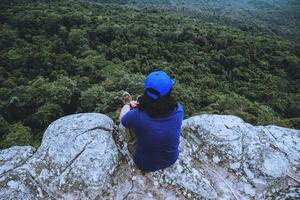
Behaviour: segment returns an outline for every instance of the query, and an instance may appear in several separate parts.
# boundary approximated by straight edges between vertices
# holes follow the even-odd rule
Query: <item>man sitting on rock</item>
[[[119,119],[124,126],[131,129],[135,134],[137,140],[135,153],[134,156],[134,161],[138,168],[144,171],[154,171],[168,167],[175,163],[178,157],[179,153],[178,147],[180,142],[180,131],[184,113],[182,105],[175,100],[172,94],[172,89],[174,82],[164,71],[156,71],[149,74],[144,81],[144,93],[137,101],[133,101],[129,93],[123,93],[123,99],[124,105],[121,111]]]

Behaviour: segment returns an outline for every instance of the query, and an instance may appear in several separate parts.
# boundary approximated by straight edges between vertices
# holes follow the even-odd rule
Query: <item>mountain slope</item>
[[[150,71],[163,69],[175,79],[174,96],[183,103],[186,117],[202,113],[233,114],[242,117],[245,121],[257,124],[276,124],[288,127],[299,128],[300,98],[300,51],[296,45],[286,40],[274,37],[268,37],[239,30],[231,27],[205,23],[170,12],[157,9],[137,9],[107,5],[98,5],[68,1],[39,2],[23,1],[16,3],[11,2],[0,13],[0,115],[0,147],[4,148],[14,145],[32,144],[37,147],[42,138],[44,129],[54,120],[65,115],[81,112],[103,112],[116,119],[122,103],[119,96],[127,89],[135,97],[143,93],[143,80]]]
[[[189,16],[191,16],[203,21],[229,25],[240,28],[244,30],[282,36],[300,44],[300,3],[296,0],[250,0],[217,0],[213,1],[201,0],[168,0],[162,1],[152,0],[148,1],[140,0],[92,0],[91,2],[135,6],[143,8],[146,7],[153,7],[171,10],[175,10],[179,13],[185,13]]]

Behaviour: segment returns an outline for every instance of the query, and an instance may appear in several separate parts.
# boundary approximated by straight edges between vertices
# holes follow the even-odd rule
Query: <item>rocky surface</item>
[[[233,174],[236,179],[234,184],[239,190],[244,195],[257,198],[257,199],[274,198],[280,195],[284,198],[300,197],[299,179],[300,175],[300,162],[299,158],[300,154],[300,131],[276,126],[253,126],[243,122],[240,118],[233,116],[207,115],[202,115],[190,118],[183,123],[183,135],[198,147],[196,155],[200,160],[205,160],[212,163]]]
[[[110,118],[101,114],[88,113],[67,116],[52,123],[45,132],[41,147],[36,151],[31,147],[14,147],[0,151],[0,199],[173,199],[275,199],[300,198],[300,131],[273,126],[253,126],[244,122],[240,118],[233,116],[211,115],[202,115],[189,118],[183,122],[179,159],[173,166],[153,173],[143,173],[135,167],[124,138],[124,126],[117,127]]]
[[[35,151],[36,150],[32,147],[30,146],[18,147],[20,146],[16,146],[0,151],[0,174],[3,174],[12,170],[22,165],[31,157],[32,157]]]
[[[0,175],[0,199],[43,199],[46,197],[69,199],[79,199],[90,198],[95,199],[99,191],[105,186],[107,181],[116,168],[119,158],[119,154],[115,143],[112,137],[112,134],[114,125],[112,120],[108,117],[101,114],[91,113],[89,114],[83,114],[71,115],[60,119],[52,123],[45,132],[42,143],[39,149],[22,165],[9,172]],[[0,167],[0,170],[5,169],[7,164],[12,165],[12,157],[3,150],[0,155],[6,159]],[[19,153],[25,150],[19,147]],[[23,191],[24,197],[21,196]]]

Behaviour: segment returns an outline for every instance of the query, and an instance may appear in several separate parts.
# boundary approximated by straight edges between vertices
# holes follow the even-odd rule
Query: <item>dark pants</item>
[[[126,128],[125,133],[125,140],[128,145],[128,149],[131,154],[133,155],[135,154],[136,146],[136,137],[132,129],[130,129]]]

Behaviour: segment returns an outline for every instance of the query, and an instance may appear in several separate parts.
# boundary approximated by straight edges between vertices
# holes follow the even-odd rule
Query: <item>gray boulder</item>
[[[52,123],[45,132],[41,146],[34,155],[27,160],[24,164],[9,173],[0,176],[0,185],[4,185],[0,194],[0,199],[42,199],[48,196],[52,198],[75,199],[96,198],[98,192],[106,183],[117,166],[119,158],[119,153],[112,137],[114,126],[113,121],[105,115],[93,113],[81,114],[71,115],[60,119]],[[32,190],[32,182],[39,188],[40,192]],[[24,191],[24,197],[20,194],[19,185],[22,185],[22,191]],[[35,191],[30,195],[26,195],[28,191]],[[28,182],[23,180],[31,180],[26,177],[31,177],[32,181]],[[3,165],[7,165],[6,161]]]
[[[210,115],[199,115],[183,121],[179,160],[172,166],[165,169],[150,173],[144,173],[137,169],[128,150],[123,126],[116,127],[111,119],[105,115],[93,113],[66,116],[52,123],[45,132],[41,146],[35,153],[32,147],[14,147],[0,151],[0,199],[173,199],[275,199],[300,198],[299,184],[300,170],[300,131],[273,126],[253,126],[234,116]]]
[[[300,162],[299,158],[300,154],[300,131],[298,130],[284,128],[276,126],[254,126],[244,122],[243,120],[235,116],[204,115],[189,118],[184,121],[182,132],[186,138],[198,148],[194,154],[200,160],[213,166],[208,169],[211,171],[217,170],[221,167],[221,171],[225,170],[230,173],[231,180],[236,179],[233,183],[240,194],[242,194],[245,198],[252,197],[259,199],[274,198],[280,196],[283,198],[289,198],[300,197],[299,181],[300,173]],[[222,180],[229,181],[229,179],[221,176],[217,182],[221,182]]]

